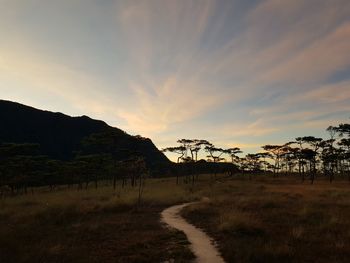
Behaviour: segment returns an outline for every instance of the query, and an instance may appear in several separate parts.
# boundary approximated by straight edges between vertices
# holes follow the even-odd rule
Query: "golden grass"
[[[187,184],[176,185],[176,178],[147,179],[142,200],[142,205],[138,207],[138,189],[128,186],[124,188],[118,187],[115,192],[111,187],[104,184],[97,189],[79,190],[62,188],[51,193],[46,190],[36,191],[34,195],[29,194],[0,200],[0,257],[10,262],[156,262],[173,258],[177,262],[186,262],[192,258],[183,234],[162,228],[159,222],[159,214],[162,209],[173,204],[209,198],[206,202],[187,207],[183,215],[196,225],[203,228],[218,241],[222,254],[228,262],[347,262],[350,257],[350,185],[346,182],[336,181],[331,185],[326,181],[318,180],[314,185],[304,184],[294,178],[280,178],[256,177],[252,180],[226,178],[218,176],[216,181],[210,176],[202,175],[193,187]]]
[[[339,182],[330,185],[327,181],[318,180],[315,185],[301,184],[296,178],[257,178],[253,181],[243,180],[226,180],[225,183],[217,184],[210,203],[195,205],[186,209],[183,213],[187,219],[206,230],[217,239],[224,258],[229,262],[348,262],[350,255],[350,186],[347,181]]]
[[[128,186],[124,188],[119,187],[115,192],[111,186],[102,186],[97,189],[92,187],[85,190],[67,189],[63,188],[49,193],[44,189],[31,194],[13,197],[0,200],[0,262],[149,262],[174,258],[178,262],[186,262],[193,257],[187,246],[186,240],[183,234],[163,228],[159,221],[159,213],[168,205],[198,198],[196,194],[186,185],[176,186],[175,179],[155,179],[147,181],[141,206],[138,205],[138,189]]]

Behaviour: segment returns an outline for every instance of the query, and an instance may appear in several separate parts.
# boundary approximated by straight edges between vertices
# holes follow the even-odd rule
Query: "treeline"
[[[309,179],[312,184],[317,176],[327,177],[331,183],[336,177],[350,179],[350,124],[341,124],[336,127],[328,127],[329,138],[325,139],[309,136],[299,137],[292,141],[279,145],[262,145],[263,152],[243,155],[240,148],[236,147],[226,149],[217,147],[207,140],[189,139],[178,140],[178,146],[164,148],[162,152],[171,152],[177,154],[177,163],[154,162],[151,154],[146,156],[140,152],[140,145],[149,145],[148,139],[138,136],[126,137],[112,129],[107,129],[102,132],[93,134],[83,139],[78,151],[74,153],[74,158],[66,161],[53,159],[42,154],[39,144],[27,143],[0,143],[0,195],[9,194],[27,193],[36,187],[47,186],[52,190],[61,184],[81,190],[91,186],[97,188],[101,181],[107,182],[115,188],[119,185],[123,187],[128,184],[132,186],[141,186],[146,178],[150,176],[176,176],[176,183],[180,182],[181,177],[185,183],[194,183],[200,174],[209,173],[215,176],[220,173],[224,173],[230,176],[237,174],[247,174],[250,178],[252,174],[269,173],[275,176],[282,175],[298,175],[302,181]],[[204,151],[206,159],[198,159]],[[141,144],[144,139],[146,144]]]
[[[130,147],[125,149],[117,146],[123,144],[119,141],[127,139],[111,129],[109,129],[100,133],[93,134],[82,140],[80,150],[74,153],[75,157],[71,160],[66,161],[52,159],[47,156],[40,154],[40,145],[29,143],[4,143],[0,144],[0,195],[9,194],[27,193],[36,187],[47,186],[52,190],[60,185],[75,186],[78,190],[85,189],[92,184],[96,189],[99,181],[108,181],[115,189],[119,181],[122,188],[127,184],[134,186],[138,185],[139,180],[147,177],[149,172],[150,168],[146,163],[144,156]],[[143,140],[144,138],[137,136],[132,140]],[[130,145],[130,143],[125,143],[125,145]]]
[[[58,160],[42,154],[39,144],[27,143],[0,143],[0,196],[6,195],[25,194],[33,192],[36,187],[48,186],[51,191],[62,185],[80,190],[90,187],[98,188],[99,182],[109,183],[115,190],[118,184],[121,188],[128,185],[141,187],[147,177],[176,176],[179,184],[179,178],[183,178],[183,182],[194,184],[199,174],[208,173],[215,175],[219,173],[234,173],[238,169],[231,163],[209,163],[204,161],[176,164],[159,159],[160,153],[146,155],[142,146],[149,147],[149,139],[138,136],[120,136],[119,132],[113,129],[107,129],[102,132],[92,134],[81,141],[80,150],[75,152],[73,160]]]
[[[266,145],[262,146],[263,151],[258,153],[249,153],[242,157],[238,155],[242,153],[240,148],[236,147],[226,149],[217,147],[207,140],[191,139],[182,139],[177,141],[178,146],[164,148],[162,151],[177,154],[177,163],[196,163],[201,151],[206,154],[206,162],[217,163],[232,163],[242,174],[246,173],[250,175],[256,173],[272,173],[275,177],[280,174],[289,175],[295,174],[299,175],[302,181],[308,178],[312,184],[318,175],[327,177],[331,183],[336,176],[350,180],[350,124],[340,124],[336,127],[330,126],[326,129],[329,134],[329,139],[324,139],[312,136],[304,136],[280,145]]]

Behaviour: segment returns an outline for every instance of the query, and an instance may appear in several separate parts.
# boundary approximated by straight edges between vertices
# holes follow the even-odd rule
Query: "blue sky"
[[[180,138],[192,138],[207,139],[221,147],[239,146],[246,152],[260,151],[259,146],[270,143],[282,143],[303,135],[327,136],[325,130],[328,126],[350,121],[350,1],[346,0],[275,0],[189,1],[161,0],[157,1],[69,0],[0,0],[0,97],[44,109],[63,112],[70,115],[86,115],[103,120],[130,133],[150,137],[159,148],[172,145]]]

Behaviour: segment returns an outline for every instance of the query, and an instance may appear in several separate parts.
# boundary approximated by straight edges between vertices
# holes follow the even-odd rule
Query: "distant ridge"
[[[72,117],[64,114],[41,110],[15,102],[4,100],[0,100],[0,143],[35,143],[40,144],[40,153],[55,159],[66,160],[71,160],[75,154],[80,149],[82,140],[90,135],[112,129],[114,133],[120,137],[120,143],[116,146],[127,150],[139,152],[145,159],[149,166],[166,165],[170,163],[166,156],[157,149],[150,139],[130,135],[120,129],[112,127],[100,120],[94,120],[85,115],[80,117]]]

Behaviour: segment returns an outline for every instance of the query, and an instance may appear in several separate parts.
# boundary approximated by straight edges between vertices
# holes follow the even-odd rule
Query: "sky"
[[[350,121],[350,0],[216,0],[161,0],[157,1],[67,0],[0,0],[0,98],[15,101],[35,107],[76,116],[85,115],[102,120],[131,134],[150,137],[158,148],[176,145],[176,141],[181,138],[206,139],[212,142],[218,147],[240,147],[245,153],[261,151],[261,145],[288,142],[299,136],[312,135],[327,138],[326,127]]]

